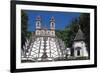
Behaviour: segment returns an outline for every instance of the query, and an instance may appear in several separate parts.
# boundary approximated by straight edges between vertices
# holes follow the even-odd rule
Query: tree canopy
[[[68,47],[72,47],[72,43],[75,37],[77,32],[78,32],[79,27],[80,25],[80,27],[83,32],[85,36],[85,41],[87,45],[88,49],[89,47],[90,39],[90,15],[87,13],[81,13],[80,16],[73,19],[72,20],[69,24],[69,25],[65,27],[65,28],[61,30],[60,28],[60,30],[56,30],[56,33],[57,37],[61,38],[64,42],[67,48]],[[90,50],[88,50],[88,51],[89,51]]]
[[[21,13],[21,47],[23,48],[24,43],[25,45],[26,38],[30,38],[31,34],[32,33],[27,31],[28,23],[28,17],[24,10],[22,10]]]

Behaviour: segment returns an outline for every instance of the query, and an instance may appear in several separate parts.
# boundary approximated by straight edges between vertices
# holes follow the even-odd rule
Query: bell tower
[[[53,16],[52,16],[50,20],[50,26],[51,36],[55,36],[55,20]]]
[[[38,35],[40,35],[41,31],[40,33],[41,27],[41,18],[42,17],[38,16],[36,18],[36,27],[35,25],[36,29],[35,34]]]
[[[36,18],[36,29],[41,29],[41,18],[42,17],[38,16]]]

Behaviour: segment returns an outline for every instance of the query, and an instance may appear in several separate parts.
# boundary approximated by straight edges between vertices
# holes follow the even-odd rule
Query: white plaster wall
[[[76,43],[75,41],[73,45],[74,49],[74,54],[77,58],[77,50],[75,50],[75,48],[80,47],[81,47],[80,54],[80,56],[87,56],[88,58],[88,53],[86,49],[87,49],[85,45],[85,42],[83,41],[76,41]]]
[[[75,41],[73,45],[73,47],[82,47],[85,43],[86,42],[80,41]]]

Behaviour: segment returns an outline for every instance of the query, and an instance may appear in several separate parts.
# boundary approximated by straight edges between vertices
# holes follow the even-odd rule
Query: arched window
[[[39,27],[40,26],[38,21],[37,23],[37,27]]]
[[[54,28],[54,24],[53,22],[51,26]]]

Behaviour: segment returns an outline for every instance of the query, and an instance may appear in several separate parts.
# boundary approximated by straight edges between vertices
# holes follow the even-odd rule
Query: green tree
[[[90,14],[88,13],[84,13],[82,14],[81,14],[79,19],[79,23],[83,32],[85,36],[85,41],[87,45],[87,48],[89,49],[87,49],[90,54]]]
[[[89,37],[90,39],[90,15],[87,13],[84,13],[80,14],[80,16],[72,19],[68,26],[67,25],[64,29],[60,30],[56,30],[56,33],[57,37],[58,37],[64,41],[66,45],[66,47],[72,47],[72,44],[77,32],[78,32],[79,26],[80,24],[81,29],[83,32],[85,36],[87,45],[88,45],[87,47],[89,48],[89,42],[90,44],[89,40],[90,41]]]
[[[61,41],[64,41],[66,48],[68,46],[68,42],[67,44],[69,38],[68,35],[70,30],[69,29],[68,27],[67,29],[65,28],[61,30],[56,30],[56,36],[61,39],[63,40]]]
[[[27,27],[28,18],[25,12],[25,11],[22,10],[21,13],[21,46],[22,48],[25,43],[26,39]]]
[[[24,10],[22,10],[21,13],[21,47],[23,48],[24,43],[25,45],[26,38],[29,39],[31,35],[31,32],[27,31],[28,23],[28,17]]]
[[[68,41],[68,47],[72,47],[72,44],[77,32],[79,27],[78,24],[78,18],[74,18],[74,20],[73,18],[70,24],[69,23],[69,28],[70,30],[68,34],[68,38],[69,36]]]

